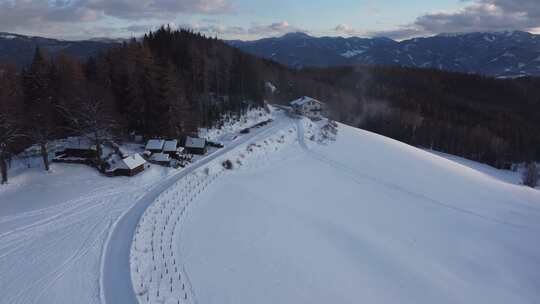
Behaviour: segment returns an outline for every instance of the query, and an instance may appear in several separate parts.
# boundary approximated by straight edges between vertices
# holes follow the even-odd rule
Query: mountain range
[[[0,63],[7,64],[13,64],[19,67],[27,66],[31,61],[34,55],[36,47],[39,47],[51,56],[55,56],[61,51],[68,55],[83,59],[93,56],[118,44],[121,40],[101,39],[96,39],[77,41],[70,41],[39,37],[0,32]]]
[[[540,76],[540,35],[519,31],[508,31],[506,32],[496,32],[456,34],[441,34],[436,36],[398,41],[383,37],[367,38],[352,37],[348,38],[338,37],[314,37],[302,32],[290,33],[280,37],[268,38],[252,41],[229,40],[227,43],[241,50],[259,57],[266,58],[294,68],[357,65],[401,66],[405,67],[432,68],[449,71],[479,74],[503,78],[512,78],[524,76]],[[7,33],[0,33],[0,63],[10,63],[21,67],[30,63],[36,47],[40,47],[53,57],[60,52],[83,59],[93,56],[124,41],[120,39],[95,39],[76,41],[71,41],[29,36]]]
[[[312,66],[321,67],[348,65],[373,65],[430,68],[467,73],[474,73],[498,77],[540,76],[540,35],[519,31],[455,34],[441,34],[436,36],[398,41],[382,37],[371,38],[313,37],[304,33],[291,33],[275,38],[268,38],[252,41],[228,41],[229,44],[249,53],[272,60],[296,68],[300,68]]]

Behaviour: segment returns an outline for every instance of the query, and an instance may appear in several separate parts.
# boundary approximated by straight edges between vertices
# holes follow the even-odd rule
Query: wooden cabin
[[[157,139],[149,139],[147,143],[145,149],[145,150],[149,151],[153,153],[159,153],[163,152],[163,149],[165,144],[165,140]]]
[[[85,138],[80,138],[72,137],[67,139],[68,140],[63,151],[58,153],[65,158],[75,158],[92,159],[97,157],[97,151],[96,146],[91,143],[91,141]]]
[[[171,158],[168,154],[164,153],[160,152],[162,153],[155,153],[150,156],[149,161],[156,164],[167,166],[170,164]]]
[[[144,171],[146,162],[143,157],[139,154],[135,154],[125,158],[121,160],[117,168],[114,172],[114,176],[130,176],[128,177],[134,176]]]
[[[171,157],[175,155],[178,151],[178,140],[167,140],[169,141],[165,141],[163,148],[163,153],[170,155]]]
[[[185,144],[185,150],[187,153],[199,155],[203,155],[207,153],[207,150],[206,139],[202,138],[197,138],[188,136],[186,139]]]

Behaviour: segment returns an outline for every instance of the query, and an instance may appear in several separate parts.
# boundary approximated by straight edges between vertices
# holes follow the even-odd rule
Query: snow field
[[[1,292],[0,303],[12,304],[41,303],[100,303],[99,294],[99,267],[103,245],[113,222],[159,180],[166,178],[174,172],[165,168],[153,167],[142,174],[133,178],[122,178],[112,179],[101,176],[91,168],[77,165],[52,164],[53,172],[47,173],[35,168],[14,174],[9,185],[1,188],[0,195],[0,287]]]
[[[216,141],[222,140],[222,137],[232,134],[234,134],[241,130],[246,128],[251,127],[256,124],[261,122],[266,121],[272,118],[272,114],[267,112],[264,108],[256,108],[248,111],[245,116],[242,117],[237,120],[232,120],[235,118],[228,117],[224,117],[224,124],[221,128],[205,129],[201,129],[199,133],[200,136],[207,139],[207,140]]]
[[[238,148],[220,157],[177,182],[170,188],[159,196],[151,206],[145,211],[138,224],[134,235],[130,257],[131,276],[136,295],[140,303],[197,303],[197,298],[193,290],[188,274],[185,269],[182,253],[180,236],[183,222],[188,213],[190,205],[196,201],[198,196],[228,171],[223,167],[222,163],[228,160],[232,162],[233,170],[264,166],[269,154],[280,150],[296,141],[297,133],[294,125],[288,123],[288,127],[272,134],[263,139],[239,146]]]
[[[426,152],[375,134],[341,125],[335,142],[324,144],[309,140],[310,134],[319,135],[316,122],[310,130],[308,121],[300,121],[298,131],[300,145],[289,145],[282,151],[271,155],[271,167],[236,171],[218,180],[200,196],[183,223],[180,237],[183,261],[190,273],[190,281],[200,303],[430,303],[539,303],[538,274],[540,251],[536,241],[540,226],[540,191],[502,182],[496,178]]]

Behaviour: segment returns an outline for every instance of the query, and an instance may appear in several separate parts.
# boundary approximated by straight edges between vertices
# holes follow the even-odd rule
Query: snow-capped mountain
[[[62,51],[66,54],[80,58],[85,58],[89,57],[120,43],[118,40],[107,40],[97,39],[93,40],[73,41],[60,40],[40,37],[27,36],[9,33],[0,33],[0,63],[5,63],[14,64],[18,66],[24,66],[30,63],[33,57],[36,47],[39,46],[49,54],[53,56]]]
[[[386,38],[371,38],[313,37],[303,33],[293,33],[277,38],[270,38],[253,41],[229,41],[230,44],[247,52],[297,68],[308,66],[368,65],[400,66],[426,68],[434,68],[451,71],[482,74],[499,77],[540,76],[540,36],[525,32],[514,31],[508,32],[453,34],[445,34],[424,38],[416,38],[399,42]]]

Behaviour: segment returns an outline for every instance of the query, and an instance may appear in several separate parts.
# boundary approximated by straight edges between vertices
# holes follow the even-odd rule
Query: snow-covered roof
[[[314,102],[319,103],[317,104],[322,104],[322,102],[316,99],[310,97],[304,96],[300,98],[289,103],[293,106],[301,106],[313,101]]]
[[[162,162],[168,162],[170,160],[170,156],[168,154],[162,153],[154,153],[150,158],[151,161]]]
[[[129,169],[131,170],[145,164],[146,162],[141,156],[141,155],[137,153],[130,156],[126,158],[122,159],[121,164],[120,162],[119,168],[124,169]]]
[[[187,148],[205,148],[206,144],[206,140],[203,138],[195,138],[187,136],[185,146]]]
[[[169,140],[164,143],[163,151],[166,152],[175,152],[177,151],[178,141],[176,140]]]
[[[164,140],[154,139],[152,139],[148,141],[145,149],[148,150],[163,150],[163,149],[165,142]]]
[[[96,148],[90,140],[86,138],[73,137],[69,137],[66,142],[65,148],[67,149],[88,150],[96,150]]]

